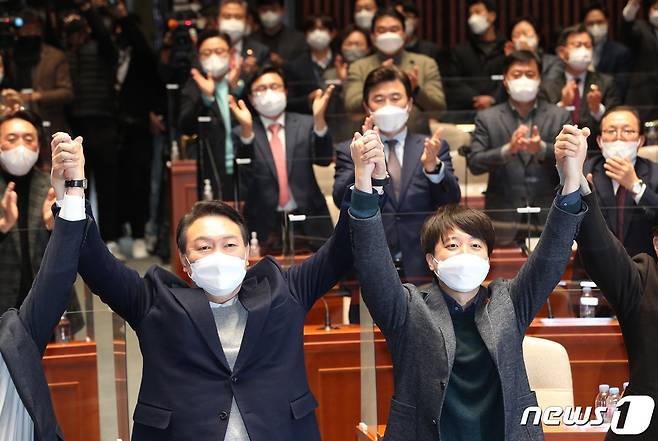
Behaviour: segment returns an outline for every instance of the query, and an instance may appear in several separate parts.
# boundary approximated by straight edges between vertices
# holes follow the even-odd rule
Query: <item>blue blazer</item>
[[[55,327],[69,304],[71,289],[76,277],[78,258],[83,235],[88,221],[68,222],[56,216],[54,229],[42,260],[41,266],[30,291],[19,310],[10,309],[0,317],[0,351],[23,403],[34,423],[35,441],[59,441],[64,439],[53,409],[49,390],[42,366],[42,357]]]
[[[321,441],[314,411],[317,405],[307,381],[303,349],[305,316],[316,300],[333,287],[352,267],[353,261],[350,244],[346,209],[342,211],[333,236],[312,257],[285,270],[272,257],[266,257],[248,270],[238,297],[249,313],[239,354],[232,372],[224,354],[207,297],[202,289],[191,287],[176,275],[157,266],[151,267],[143,277],[114,258],[108,251],[96,227],[90,229],[81,251],[79,272],[92,291],[128,322],[137,333],[143,358],[143,374],[134,419],[132,441],[215,441],[224,439],[233,397],[237,402],[251,441]]]
[[[443,180],[438,184],[431,183],[424,173],[420,159],[423,153],[426,136],[417,134],[409,134],[405,141],[400,198],[398,202],[391,193],[393,188],[384,189],[388,195],[381,209],[384,226],[389,247],[392,252],[400,251],[406,277],[422,277],[430,274],[420,242],[420,230],[426,218],[442,205],[459,202],[461,195],[457,177],[455,176],[451,161],[449,145],[443,140],[438,157],[445,166],[445,174]],[[351,159],[350,148],[350,140],[337,146],[335,177],[333,192],[334,203],[339,207],[347,189],[354,183],[354,166]],[[394,249],[398,243],[398,250]]]

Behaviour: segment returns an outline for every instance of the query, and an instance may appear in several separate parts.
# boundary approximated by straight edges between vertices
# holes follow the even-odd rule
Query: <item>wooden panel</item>
[[[171,252],[171,262],[172,270],[184,280],[188,280],[187,276],[184,272],[181,264],[175,238],[176,227],[179,221],[191,208],[198,199],[197,192],[196,160],[178,160],[171,163],[170,173],[171,191],[171,238],[170,242]]]

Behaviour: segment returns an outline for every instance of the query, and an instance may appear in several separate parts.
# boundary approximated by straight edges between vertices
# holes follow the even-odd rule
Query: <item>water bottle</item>
[[[209,201],[213,200],[213,193],[210,181],[209,179],[204,179],[203,198],[204,201]]]
[[[599,387],[599,392],[596,397],[595,400],[594,406],[595,408],[600,407],[607,407],[607,398],[609,394],[609,390],[610,388],[608,384],[600,384]]]
[[[180,152],[178,144],[176,140],[172,140],[171,150],[171,154],[170,156],[172,161],[176,161],[180,159]]]
[[[595,317],[596,309],[598,302],[598,298],[592,295],[592,291],[591,287],[582,287],[582,294],[580,300],[580,318],[591,318]]]
[[[66,313],[64,313],[55,329],[55,339],[56,343],[67,343],[71,341],[71,326],[70,322],[66,316]]]
[[[615,410],[616,412],[617,403],[621,398],[619,394],[619,388],[615,387],[612,387],[606,401],[607,406],[606,418],[605,416],[604,422],[611,423]]]
[[[251,238],[249,244],[249,258],[255,259],[261,257],[260,252],[260,248],[259,243],[256,232],[251,232]]]

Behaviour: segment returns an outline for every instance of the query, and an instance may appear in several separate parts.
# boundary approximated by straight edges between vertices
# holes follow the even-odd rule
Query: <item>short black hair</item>
[[[23,26],[31,24],[35,24],[39,26],[42,30],[44,26],[44,20],[42,14],[38,10],[31,8],[26,8],[21,11],[19,15],[23,21]]]
[[[487,251],[489,256],[493,252],[495,241],[495,231],[491,219],[482,211],[455,204],[450,204],[440,208],[425,221],[421,229],[421,246],[425,254],[433,254],[437,243],[444,238],[444,236],[454,229],[458,229],[468,234],[473,237],[483,241],[487,246]]]
[[[610,114],[618,112],[628,112],[634,115],[638,122],[639,132],[640,135],[643,135],[643,129],[644,125],[641,118],[640,114],[636,108],[632,106],[628,105],[619,105],[606,110],[601,118],[600,123],[602,124],[605,118],[609,116]]]
[[[378,20],[384,17],[391,17],[398,20],[401,23],[403,30],[406,29],[405,18],[403,15],[392,6],[386,6],[388,7],[379,8],[375,14],[373,19],[371,27],[371,31],[373,34]]]
[[[0,128],[6,122],[14,119],[18,119],[26,121],[36,129],[38,140],[39,158],[36,164],[38,166],[50,163],[50,152],[51,150],[47,139],[46,138],[44,126],[42,118],[34,112],[27,110],[20,110],[8,113],[0,118]]]
[[[344,28],[339,37],[339,42],[338,47],[340,48],[345,40],[353,33],[355,32],[359,33],[363,35],[366,41],[366,43],[369,49],[371,48],[371,42],[369,34],[367,32],[353,24],[351,24]]]
[[[258,0],[256,3],[256,7],[266,6],[277,5],[284,7],[284,0]]]
[[[369,73],[365,80],[363,90],[363,102],[368,103],[369,94],[372,89],[379,84],[392,81],[400,81],[404,86],[408,98],[412,98],[413,92],[411,82],[407,74],[395,66],[380,66]]]
[[[527,15],[525,16],[521,16],[514,19],[510,24],[508,28],[507,37],[509,41],[512,41],[512,36],[514,28],[521,22],[526,22],[530,24],[533,28],[539,40],[541,40],[541,36],[539,30],[540,29],[538,21],[532,16]]]
[[[211,201],[199,201],[194,204],[192,208],[179,222],[176,229],[176,241],[178,249],[181,254],[185,255],[187,242],[186,234],[190,225],[199,219],[208,216],[222,216],[237,224],[240,228],[244,245],[248,244],[249,237],[246,224],[242,215],[230,205],[222,201],[216,200]]]
[[[514,51],[505,57],[503,63],[503,74],[507,74],[507,73],[512,66],[517,63],[521,63],[526,64],[534,61],[537,65],[539,74],[541,77],[542,69],[542,63],[540,58],[533,52],[526,50],[517,50],[519,51]]]
[[[317,23],[321,23],[321,26],[331,31],[337,30],[337,26],[335,20],[331,16],[325,15],[310,15],[304,22],[302,26],[302,31],[305,33],[310,31],[315,28]]]
[[[474,5],[479,4],[483,4],[488,11],[491,12],[497,12],[497,8],[495,3],[491,0],[469,0],[468,3],[468,8],[469,8]]]
[[[418,8],[414,2],[409,0],[398,0],[394,3],[394,7],[401,7],[404,13],[407,14],[411,14],[415,16],[415,17],[419,17],[420,13]]]
[[[217,29],[209,29],[203,31],[199,36],[197,42],[197,51],[199,51],[203,43],[207,40],[211,38],[219,38],[225,41],[229,47],[230,50],[231,46],[231,40],[229,34],[219,32]]]
[[[589,3],[585,6],[581,12],[580,21],[584,22],[587,15],[591,12],[596,10],[600,10],[604,15],[606,19],[609,18],[609,13],[607,8],[602,2],[598,1],[594,1]]]
[[[580,23],[563,29],[559,36],[558,41],[558,46],[566,46],[569,37],[573,35],[585,33],[589,36],[593,44],[594,39],[590,32],[589,32],[584,24]]]
[[[256,73],[250,80],[247,84],[246,90],[248,94],[252,94],[251,90],[254,83],[261,77],[265,75],[270,73],[279,75],[282,79],[285,88],[287,89],[287,82],[283,70],[275,66],[271,65],[267,65],[258,71]]]

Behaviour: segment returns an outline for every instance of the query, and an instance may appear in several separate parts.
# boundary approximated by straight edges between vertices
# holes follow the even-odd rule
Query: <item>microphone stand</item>
[[[331,322],[330,311],[328,303],[324,298],[325,297],[320,297],[320,300],[324,303],[325,313],[324,326],[321,327],[317,329],[319,330],[330,331],[335,330],[340,328],[337,326],[333,326]]]
[[[464,146],[459,147],[458,152],[459,155],[465,157],[465,163],[464,186],[465,191],[464,192],[464,205],[468,208],[468,183],[469,161],[469,156],[471,152],[471,147],[466,145],[462,145]]]

